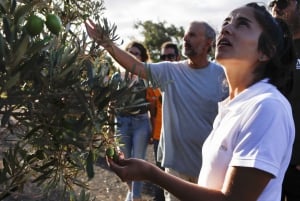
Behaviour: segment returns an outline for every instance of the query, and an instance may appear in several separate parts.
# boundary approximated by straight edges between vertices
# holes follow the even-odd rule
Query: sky
[[[134,29],[133,26],[136,22],[150,20],[156,23],[165,21],[169,24],[174,24],[176,27],[183,26],[185,29],[192,20],[203,20],[207,22],[217,30],[218,30],[223,20],[230,12],[232,10],[247,3],[252,2],[251,0],[104,0],[104,6],[106,10],[104,10],[104,16],[108,19],[110,23],[113,23],[118,27],[116,32],[124,42],[124,44],[128,43],[131,39],[144,40],[138,29]],[[267,5],[270,0],[256,0],[256,2],[260,2]]]

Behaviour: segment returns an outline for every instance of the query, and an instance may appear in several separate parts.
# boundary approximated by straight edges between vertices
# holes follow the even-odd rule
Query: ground
[[[91,197],[95,197],[95,201],[125,201],[126,194],[127,192],[127,188],[126,184],[121,181],[112,171],[110,171],[104,159],[105,158],[100,158],[95,166],[95,176],[89,183]],[[29,186],[25,188],[26,193],[22,195],[18,194],[8,197],[3,201],[61,201],[58,197],[55,192],[50,194],[46,198],[45,196],[41,197],[39,190],[32,187],[33,186]],[[153,185],[149,183],[145,183],[143,191],[143,201],[153,201]],[[153,145],[149,144],[147,150],[147,156],[146,160],[151,161],[149,162],[154,162]]]

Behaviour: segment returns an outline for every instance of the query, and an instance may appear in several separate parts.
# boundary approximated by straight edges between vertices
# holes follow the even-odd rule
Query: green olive
[[[115,151],[113,147],[110,147],[106,149],[106,156],[112,159],[113,159],[114,155],[115,155]]]
[[[27,22],[25,26],[26,30],[29,35],[34,36],[40,34],[42,32],[44,24],[44,21],[39,17],[35,15],[32,15],[28,17]]]
[[[52,33],[56,35],[58,35],[61,29],[62,25],[61,19],[56,15],[54,14],[47,14],[46,19],[46,25],[47,27],[51,32]]]
[[[113,160],[116,162],[120,161],[119,160],[119,156],[118,152],[115,151],[114,155],[113,156]]]

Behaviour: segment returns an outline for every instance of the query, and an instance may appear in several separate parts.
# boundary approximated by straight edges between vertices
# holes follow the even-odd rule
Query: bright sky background
[[[126,45],[133,38],[140,40],[143,40],[138,30],[133,28],[133,26],[136,22],[150,20],[156,23],[165,21],[170,24],[173,24],[178,27],[181,26],[186,27],[192,20],[203,20],[209,23],[217,30],[218,30],[223,20],[229,13],[232,10],[247,3],[252,2],[251,0],[104,0],[104,6],[106,9],[104,15],[111,23],[115,23],[117,26],[117,33]],[[256,2],[260,2],[267,5],[271,0],[256,0]]]

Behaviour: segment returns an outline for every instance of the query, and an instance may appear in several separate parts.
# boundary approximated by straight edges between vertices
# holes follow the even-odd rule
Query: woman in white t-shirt
[[[197,185],[182,180],[174,176],[167,174],[151,163],[137,159],[122,159],[115,161],[108,159],[109,166],[123,181],[140,180],[147,180],[157,184],[169,191],[181,200],[214,201],[228,200],[233,201],[280,201],[281,184],[291,156],[291,152],[294,139],[294,124],[290,105],[284,95],[289,93],[292,80],[291,69],[295,66],[296,58],[293,49],[291,36],[285,24],[278,19],[274,19],[264,7],[253,2],[232,11],[224,21],[219,35],[216,41],[216,49],[215,58],[225,69],[230,91],[228,98],[219,104],[219,112],[215,120],[212,132],[206,140],[203,149],[203,162]]]

